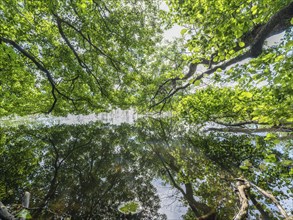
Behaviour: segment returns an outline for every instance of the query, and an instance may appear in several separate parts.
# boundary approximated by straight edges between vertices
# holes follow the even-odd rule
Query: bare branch
[[[211,209],[208,213],[198,218],[198,220],[211,220],[218,219],[216,217],[216,213],[215,209]]]
[[[247,193],[249,197],[253,204],[261,214],[262,215],[262,219],[265,220],[269,220],[271,219],[269,215],[264,209],[260,203],[256,200],[256,196],[249,191]]]
[[[280,212],[286,220],[287,219],[292,219],[293,217],[293,216],[289,216],[285,210],[280,204],[278,200],[270,193],[259,187],[258,186],[242,177],[236,179],[238,182],[247,183],[256,189],[262,194],[266,197],[268,198],[276,205]]]
[[[249,205],[247,195],[246,197],[246,192],[250,187],[250,183],[247,181],[238,180],[236,184],[237,186],[237,193],[238,191],[241,206],[239,211],[237,215],[235,216],[234,220],[241,220],[245,219],[248,213],[248,209]]]
[[[183,90],[187,88],[190,84],[188,83],[184,85],[175,89],[176,90],[171,90],[168,94],[167,96],[166,96],[158,102],[150,106],[150,108],[152,108],[158,105],[159,105],[164,102],[168,99],[170,98],[176,93],[181,90]]]
[[[252,183],[251,184],[252,186],[260,192],[266,197],[270,199],[277,207],[282,215],[286,218],[290,217],[289,216],[285,210],[280,204],[278,200],[270,193],[264,190],[256,185]]]
[[[232,127],[236,126],[240,126],[252,124],[260,124],[256,121],[249,121],[234,123],[228,123],[217,121],[212,121],[220,125],[228,126],[232,126]]]
[[[4,206],[4,205],[0,200],[0,219],[7,220],[14,220],[18,219],[16,218],[10,213],[9,212],[6,206]]]

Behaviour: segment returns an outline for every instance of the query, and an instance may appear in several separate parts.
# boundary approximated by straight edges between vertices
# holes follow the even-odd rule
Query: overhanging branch
[[[63,39],[66,43],[67,45],[73,53],[77,60],[80,66],[85,69],[87,73],[94,77],[94,78],[98,85],[99,89],[101,93],[101,94],[105,95],[105,92],[104,92],[101,84],[100,81],[90,69],[86,63],[82,60],[73,46],[70,42],[68,38],[66,36],[63,30],[62,25],[62,21],[58,16],[54,14],[54,15],[56,18],[57,22],[57,26],[60,34]]]
[[[259,30],[250,44],[250,50],[245,48],[241,50],[246,50],[246,51],[231,59],[205,71],[196,76],[192,81],[185,84],[179,87],[172,88],[162,99],[152,105],[151,104],[151,108],[166,102],[167,99],[169,99],[179,91],[187,88],[191,85],[205,76],[210,75],[219,69],[224,70],[232,65],[244,60],[248,58],[255,58],[259,56],[262,52],[263,43],[267,37],[271,36],[272,33],[276,33],[276,28],[279,24],[283,24],[287,20],[293,17],[293,1],[286,6],[280,10],[270,18],[268,22],[260,27]],[[176,80],[176,78],[166,81],[159,87],[153,99],[157,97],[158,95],[166,85],[170,84],[166,82],[172,82],[172,80]],[[195,66],[189,65],[189,71],[190,75],[194,75],[196,71],[192,69]],[[278,28],[278,32],[285,30],[289,25],[281,25],[281,28]]]
[[[0,37],[0,42],[2,41],[10,45],[34,63],[38,69],[45,73],[46,76],[51,86],[52,90],[51,90],[53,98],[53,103],[47,113],[49,113],[48,114],[52,112],[57,102],[57,99],[56,92],[60,95],[64,97],[69,100],[74,101],[73,99],[63,93],[58,89],[56,84],[51,73],[50,72],[44,65],[43,63],[30,53],[14,41],[11,40],[3,37]]]
[[[6,206],[4,206],[4,205],[0,200],[0,219],[7,220],[14,220],[18,219],[14,217],[8,210]]]

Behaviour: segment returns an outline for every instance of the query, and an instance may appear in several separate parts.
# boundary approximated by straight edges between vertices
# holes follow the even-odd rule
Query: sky
[[[166,41],[170,41],[177,37],[180,37],[181,36],[180,32],[182,28],[182,27],[178,25],[174,25],[173,27],[168,30],[164,32],[163,36]],[[160,6],[160,9],[166,11],[168,11],[168,7],[164,1],[163,1]]]

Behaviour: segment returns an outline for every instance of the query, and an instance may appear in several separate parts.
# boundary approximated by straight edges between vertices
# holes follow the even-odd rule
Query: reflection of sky
[[[171,41],[172,40],[177,37],[180,37],[181,36],[180,32],[182,28],[181,26],[175,25],[173,27],[166,31],[165,31],[163,35],[165,40]]]
[[[179,200],[181,198],[181,194],[176,190],[172,188],[169,184],[164,184],[162,180],[157,179],[152,182],[152,184],[156,187],[158,196],[159,196],[161,203],[161,208],[159,209],[159,213],[164,214],[166,214],[168,220],[178,220],[182,219],[182,215],[186,214],[187,210]]]

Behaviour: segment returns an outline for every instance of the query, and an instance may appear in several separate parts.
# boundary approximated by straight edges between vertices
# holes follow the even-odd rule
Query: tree
[[[246,215],[252,218],[257,218],[260,216],[265,219],[270,219],[286,217],[289,219],[290,213],[286,212],[278,201],[290,198],[290,181],[292,174],[286,163],[291,163],[290,156],[286,152],[280,153],[280,145],[277,149],[273,142],[262,137],[253,137],[246,135],[242,135],[232,136],[228,134],[200,134],[191,130],[186,132],[184,127],[176,122],[175,118],[162,120],[158,119],[144,121],[137,126],[141,129],[140,139],[149,145],[152,153],[156,158],[155,166],[158,171],[158,176],[170,184],[179,191],[182,196],[183,201],[189,206],[189,211],[183,218],[188,219],[245,219]],[[271,210],[268,207],[271,202],[278,208]],[[281,149],[288,149],[285,145]],[[288,192],[284,193],[285,188]]]
[[[184,27],[181,32],[186,38],[186,52],[182,55],[183,65],[189,65],[189,71],[185,75],[178,71],[176,75],[167,79],[159,86],[154,98],[153,107],[165,105],[172,97],[175,101],[174,112],[194,123],[209,124],[214,123],[228,127],[221,131],[252,133],[257,132],[292,132],[292,84],[292,30],[291,26],[292,21],[293,2],[287,1],[168,1],[170,9],[169,18]],[[265,41],[268,37],[283,31],[287,31],[281,43],[273,47],[264,47]],[[197,71],[197,67],[201,65],[205,66],[205,71]]]
[[[23,207],[19,205],[23,194],[27,191],[31,193],[31,202],[28,210],[33,217],[44,217],[98,218],[103,219],[120,217],[124,215],[118,211],[119,203],[138,200],[141,204],[143,210],[138,213],[140,219],[151,218],[165,219],[158,211],[160,205],[152,180],[159,179],[171,185],[182,195],[182,199],[190,211],[185,215],[185,219],[216,219],[233,219],[246,200],[251,206],[241,208],[245,213],[254,218],[259,215],[266,216],[270,219],[281,218],[282,214],[278,213],[277,209],[271,210],[271,200],[275,207],[281,207],[288,216],[288,210],[282,208],[279,201],[283,201],[291,195],[290,188],[292,173],[290,168],[292,164],[288,146],[276,145],[273,140],[269,140],[264,137],[257,137],[245,135],[215,134],[204,134],[192,129],[186,131],[182,122],[172,119],[158,119],[140,120],[134,125],[109,126],[98,123],[70,126],[60,125],[49,127],[45,126],[10,128],[2,129],[1,144],[1,173],[5,174],[0,177],[1,202],[17,213]],[[247,196],[239,200],[237,195],[238,191]]]
[[[292,42],[293,4],[291,0],[264,0],[260,1],[228,0],[208,0],[167,1],[169,12],[160,11],[160,1],[115,0],[111,1],[87,0],[58,1],[54,0],[18,1],[12,0],[0,2],[0,117],[13,114],[26,115],[41,113],[51,113],[56,115],[96,113],[118,107],[123,108],[134,107],[143,112],[150,110],[171,113],[172,117],[164,121],[158,119],[138,122],[135,126],[122,125],[118,127],[101,124],[31,128],[11,129],[1,127],[0,169],[5,175],[0,177],[1,218],[13,218],[14,214],[8,213],[2,202],[17,210],[13,205],[28,191],[32,191],[32,213],[34,217],[113,218],[146,218],[153,216],[164,218],[158,211],[158,200],[151,182],[154,178],[160,178],[178,190],[189,210],[184,219],[244,219],[248,217],[268,219],[292,218],[279,202],[286,198],[285,189],[292,196],[289,186],[293,173],[291,148],[292,144],[293,120]],[[119,212],[117,201],[133,200],[138,197],[145,209],[136,216],[126,216]],[[182,25],[182,38],[164,44],[162,40],[162,30],[175,24]],[[276,46],[266,46],[266,39],[278,33],[283,33],[282,39]],[[275,208],[271,212],[272,203]]]
[[[0,6],[1,26],[0,38],[1,62],[0,66],[1,74],[1,116],[15,113],[19,115],[24,115],[36,113],[53,112],[57,114],[98,112],[108,110],[110,106],[120,105],[126,107],[133,102],[134,94],[130,98],[129,94],[134,93],[140,82],[144,80],[143,71],[145,57],[149,56],[155,49],[155,45],[159,41],[161,32],[158,5],[157,1],[101,1],[93,0],[51,1],[9,1],[1,2]]]
[[[22,198],[15,195],[22,195],[24,190],[31,192],[32,199],[29,210],[34,218],[69,217],[73,219],[90,219],[95,218],[102,219],[123,218],[123,214],[118,211],[118,206],[123,203],[137,199],[141,203],[142,209],[138,214],[140,219],[147,219],[151,218],[164,219],[164,215],[158,213],[159,206],[155,188],[151,182],[153,178],[148,166],[145,166],[144,155],[135,153],[141,148],[131,139],[126,139],[126,135],[132,136],[131,125],[122,125],[118,127],[102,125],[98,123],[89,125],[44,127],[29,128],[24,126],[18,129],[11,129],[4,132],[6,138],[0,149],[11,148],[10,151],[2,151],[1,156],[1,171],[2,175],[0,181],[1,191],[1,199],[4,204],[12,206],[19,203]],[[131,220],[136,215],[126,217]]]

